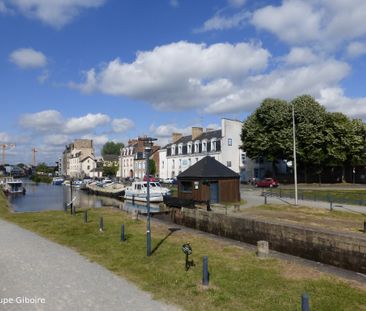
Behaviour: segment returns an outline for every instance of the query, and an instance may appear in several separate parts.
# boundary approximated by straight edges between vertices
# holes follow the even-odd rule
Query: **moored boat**
[[[62,185],[64,181],[65,180],[61,177],[54,177],[52,181],[52,184],[55,185]]]
[[[23,181],[19,179],[18,179],[9,178],[5,180],[2,186],[5,194],[12,195],[18,194],[22,194],[25,195],[26,191],[26,190],[23,185]]]
[[[146,181],[144,182],[133,182],[131,186],[127,187],[125,191],[124,199],[129,200],[133,200],[145,202],[147,201],[147,183]],[[159,182],[150,182],[150,202],[162,202],[165,195],[169,195],[171,191],[167,188],[161,186]]]

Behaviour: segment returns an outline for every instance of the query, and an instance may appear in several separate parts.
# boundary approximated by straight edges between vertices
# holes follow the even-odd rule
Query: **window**
[[[227,161],[227,167],[231,167],[231,161]]]
[[[172,145],[171,152],[172,155],[175,155],[175,151],[176,147],[175,145]]]
[[[182,181],[181,184],[181,192],[192,192],[192,182],[188,181]]]
[[[187,151],[189,154],[192,153],[192,145],[190,142],[187,146],[187,150],[189,151]]]
[[[232,139],[230,138],[228,138],[228,146],[232,146]]]
[[[184,146],[180,145],[178,147],[178,154],[182,154],[182,147]]]
[[[207,143],[204,141],[202,144],[202,152],[206,152],[207,150]]]
[[[175,160],[173,158],[172,163],[172,167],[174,170],[175,166]]]
[[[162,168],[164,168],[164,161],[162,161]]]
[[[243,153],[241,155],[242,164],[245,164],[246,162],[246,155],[247,154]]]
[[[191,159],[188,160],[189,166],[191,166]]]
[[[87,170],[90,170],[90,165],[88,165],[87,168]]]
[[[179,159],[179,168],[181,168],[182,161],[183,160]]]
[[[196,142],[195,145],[195,153],[198,153],[199,151],[199,142]]]

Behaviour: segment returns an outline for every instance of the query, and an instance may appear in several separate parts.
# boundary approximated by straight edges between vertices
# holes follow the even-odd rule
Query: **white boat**
[[[54,177],[52,181],[52,184],[55,185],[59,185],[63,184],[64,180],[62,177]]]
[[[79,188],[83,185],[83,181],[79,180],[74,180],[72,183],[72,187],[75,188]],[[69,180],[66,180],[61,184],[65,186],[70,186],[70,182]]]
[[[18,194],[23,194],[23,196],[26,192],[25,188],[23,186],[23,181],[19,179],[17,179],[9,178],[5,180],[2,186],[5,194],[11,194],[9,195]]]
[[[133,182],[131,186],[127,187],[125,191],[124,199],[128,200],[132,200],[146,202],[147,200],[147,183],[146,181],[144,182]],[[150,182],[150,202],[162,202],[165,195],[169,195],[171,191],[167,188],[161,186],[159,182]]]

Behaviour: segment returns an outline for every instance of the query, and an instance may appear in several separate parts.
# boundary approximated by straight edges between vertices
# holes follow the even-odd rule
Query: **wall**
[[[305,228],[307,227],[299,225],[284,224],[279,222],[259,220],[254,217],[247,217],[243,218],[233,217],[197,209],[173,209],[171,211],[171,218],[175,223],[183,225],[203,231],[249,243],[255,244],[260,240],[265,240],[269,242],[270,249],[333,265],[363,273],[366,273],[366,235],[347,233],[338,233],[326,230]]]

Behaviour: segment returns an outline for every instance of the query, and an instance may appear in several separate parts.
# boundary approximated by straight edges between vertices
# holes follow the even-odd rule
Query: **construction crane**
[[[7,149],[11,149],[15,147],[15,144],[1,144],[2,152],[2,165],[5,165],[6,157],[6,151]]]
[[[37,148],[32,148],[32,164],[34,168],[36,165],[36,152],[37,152],[39,151],[35,149]]]

